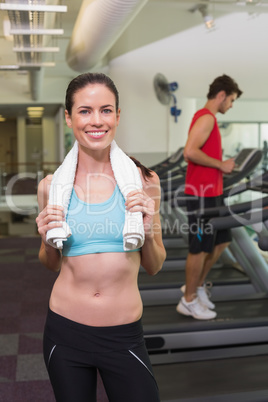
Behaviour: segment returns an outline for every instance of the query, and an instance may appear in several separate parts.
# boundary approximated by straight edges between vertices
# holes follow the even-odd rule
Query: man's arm
[[[217,159],[211,157],[204,153],[201,149],[207,140],[214,126],[215,120],[210,114],[205,114],[207,115],[202,116],[197,120],[192,128],[189,133],[187,142],[184,149],[184,157],[186,161],[190,161],[200,165],[215,168],[220,170],[224,173],[231,173],[234,167],[234,159],[232,158],[225,161],[221,161]]]

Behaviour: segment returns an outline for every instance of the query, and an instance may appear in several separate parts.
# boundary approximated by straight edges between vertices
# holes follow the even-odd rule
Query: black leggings
[[[130,324],[108,327],[92,327],[74,322],[53,312],[49,308],[44,333],[44,359],[57,402],[91,402],[96,401],[97,368],[99,370],[109,401],[114,402],[126,401],[131,402],[160,402],[156,381],[153,375],[151,365],[144,341],[141,320]]]

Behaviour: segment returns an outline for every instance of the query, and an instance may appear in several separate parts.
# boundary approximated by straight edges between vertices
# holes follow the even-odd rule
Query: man
[[[222,197],[223,189],[223,174],[231,174],[235,164],[233,158],[222,161],[222,155],[221,138],[215,115],[219,113],[225,114],[232,106],[234,101],[241,96],[242,92],[235,81],[226,74],[216,78],[210,86],[205,106],[195,114],[191,123],[187,142],[184,151],[184,158],[188,163],[185,186],[185,193],[187,197],[186,205],[189,225],[189,251],[186,263],[186,285],[181,288],[184,294],[176,308],[179,313],[203,320],[216,318],[215,306],[209,299],[209,293],[205,281],[206,276],[223,251],[231,241],[231,230],[224,230],[213,233],[212,229],[204,218],[198,218],[193,212],[197,210],[224,205]]]

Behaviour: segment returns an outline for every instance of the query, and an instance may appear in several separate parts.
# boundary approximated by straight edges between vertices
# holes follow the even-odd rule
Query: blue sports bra
[[[111,197],[107,200],[101,203],[95,203],[91,204],[83,201],[78,198],[74,189],[72,191],[68,212],[66,220],[73,234],[63,244],[62,256],[76,256],[85,254],[89,254],[109,252],[126,252],[123,248],[123,230],[125,219],[125,200],[117,185]],[[137,251],[140,249],[130,250]]]

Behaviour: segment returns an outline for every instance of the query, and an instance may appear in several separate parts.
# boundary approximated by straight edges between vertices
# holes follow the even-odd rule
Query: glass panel
[[[259,148],[259,123],[229,123],[223,122],[218,124],[219,126],[222,138],[222,144],[224,159],[235,156],[241,149],[246,148]],[[268,133],[267,138],[268,140]]]
[[[268,166],[268,124],[266,123],[260,125],[260,139],[261,147],[263,150],[263,159],[262,163],[263,169],[267,170]]]
[[[260,148],[260,123],[237,123],[219,122],[219,126],[222,138],[223,159],[225,159],[236,156],[242,149],[247,148]],[[246,191],[240,194],[229,198],[226,202],[227,204],[231,204],[239,202],[243,202],[253,200],[262,196],[260,193],[251,191]],[[268,124],[267,126],[267,142],[268,140]],[[258,166],[261,168],[261,165]]]

